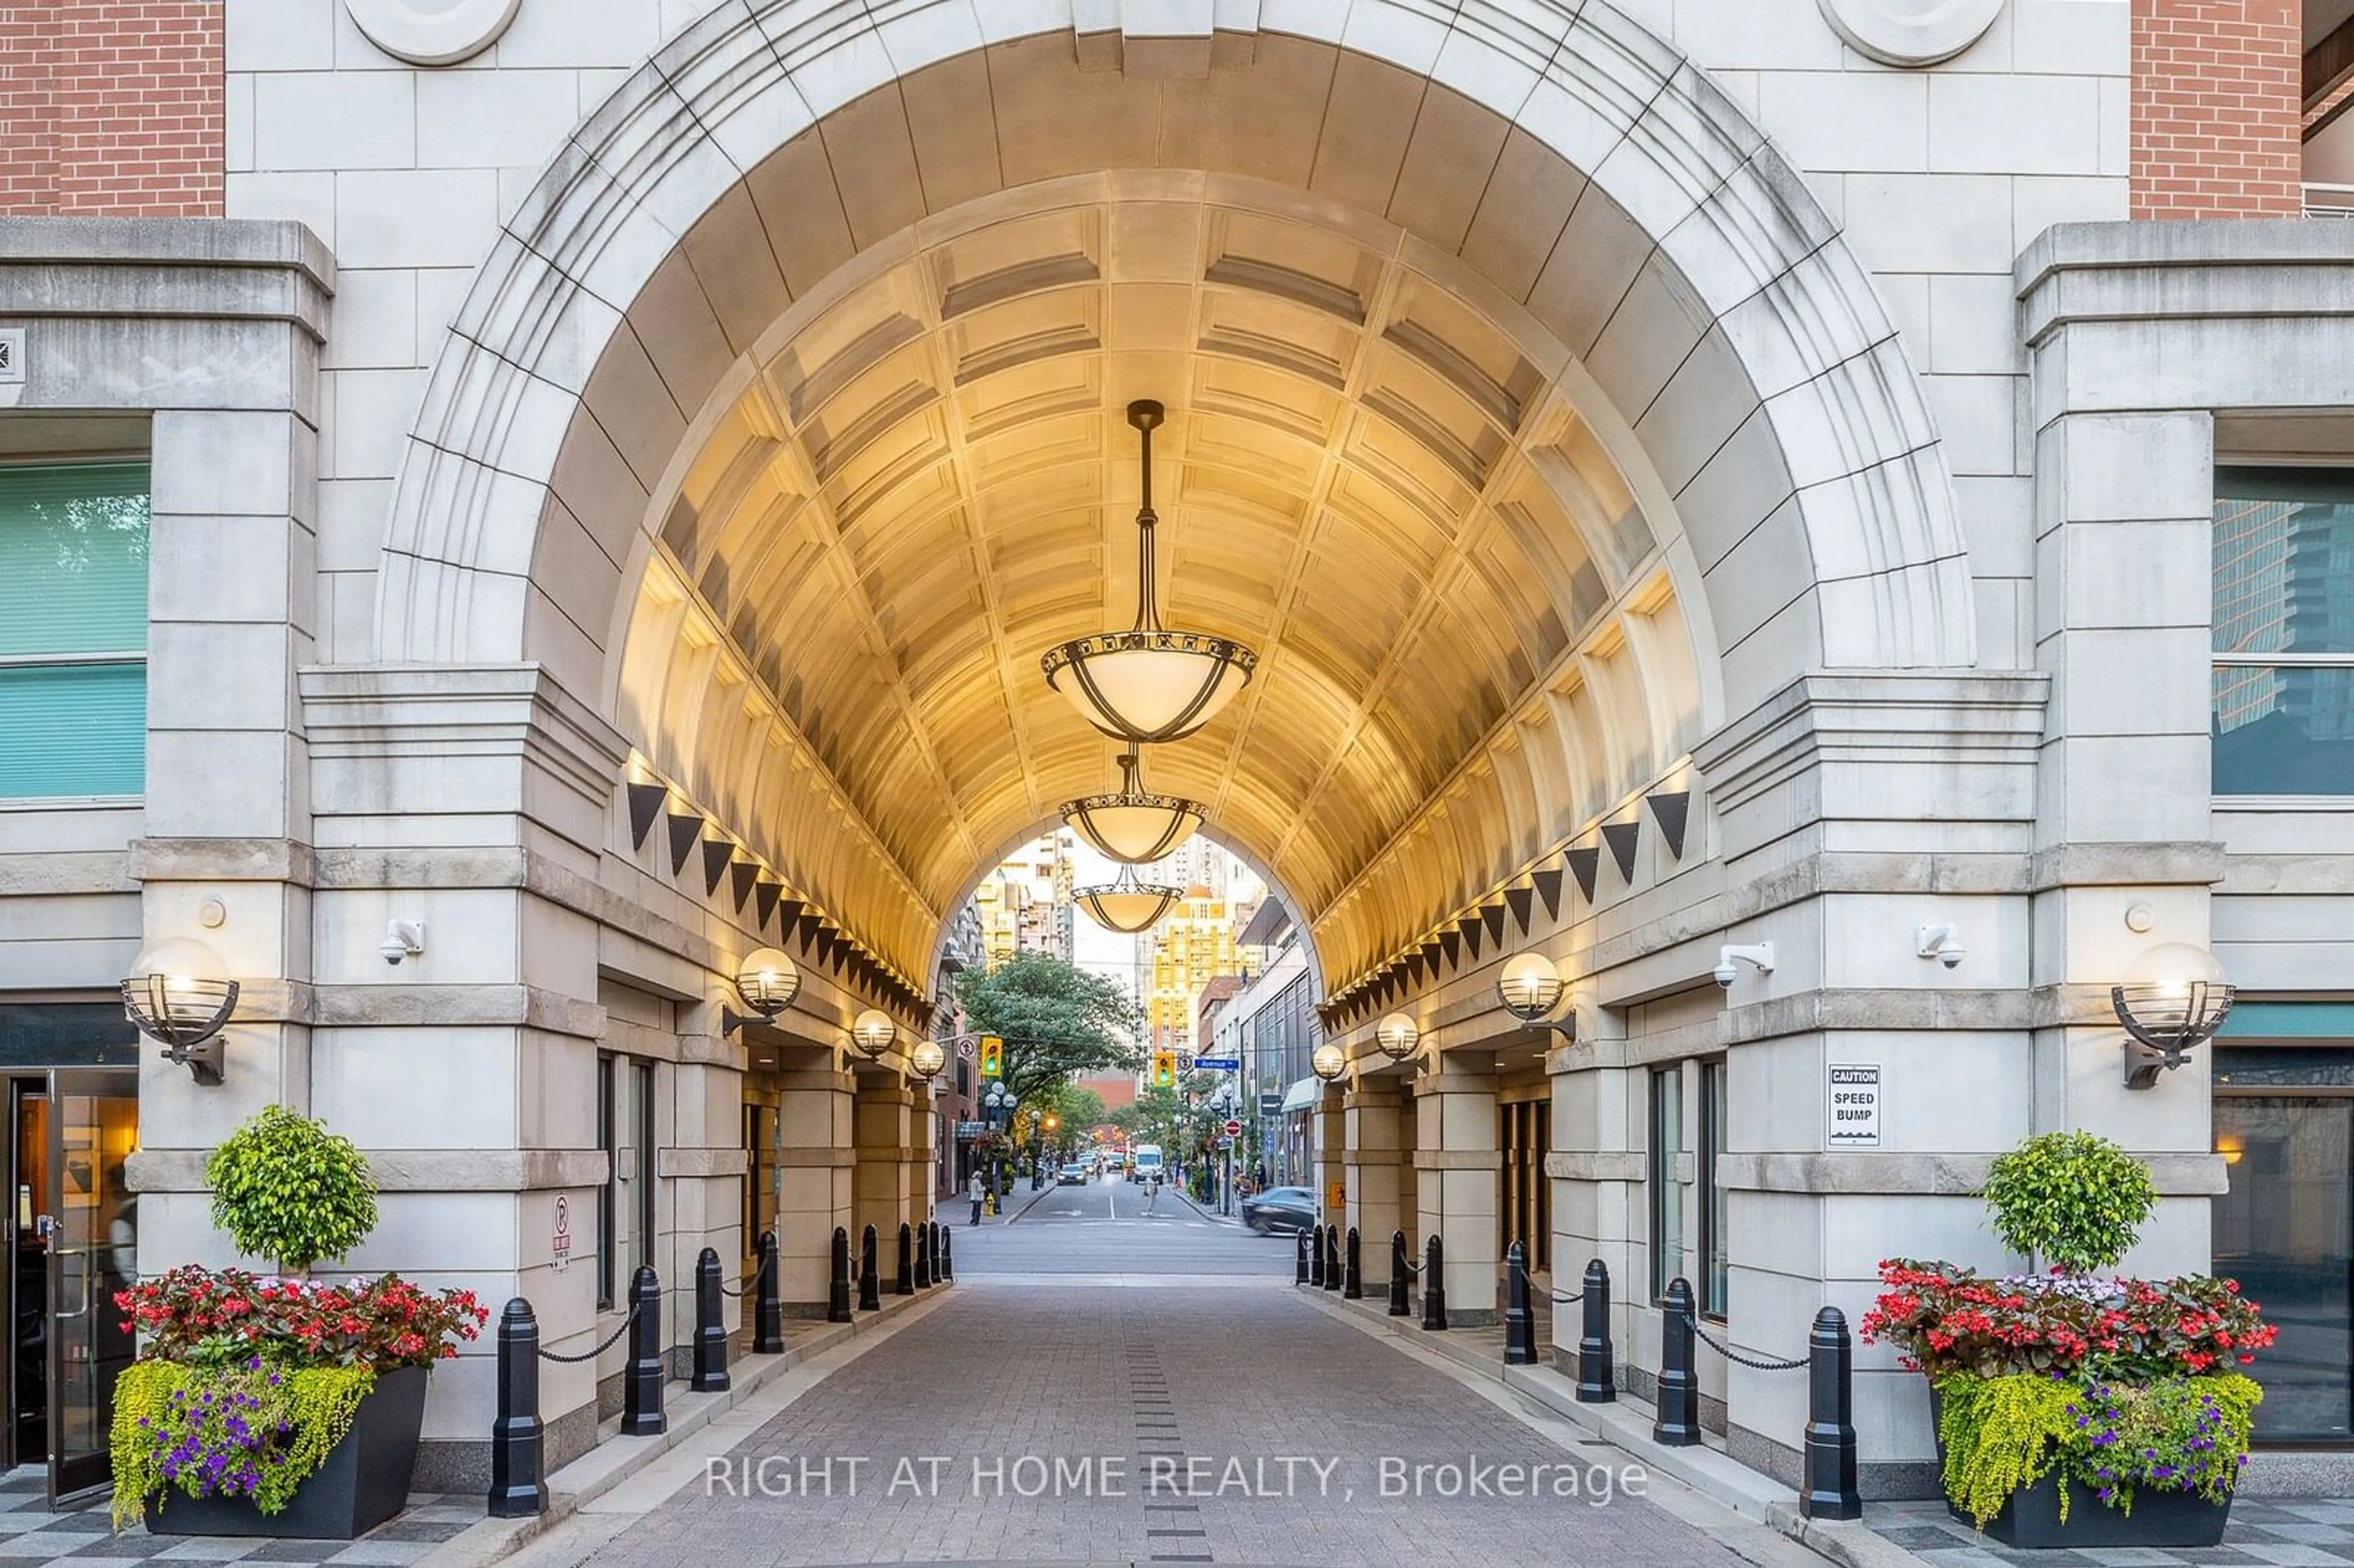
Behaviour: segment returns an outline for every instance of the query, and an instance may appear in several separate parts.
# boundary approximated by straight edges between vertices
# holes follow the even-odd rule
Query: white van
[[[1162,1163],[1161,1150],[1159,1146],[1146,1144],[1138,1146],[1134,1149],[1130,1162],[1129,1180],[1136,1182],[1148,1182],[1161,1173]]]

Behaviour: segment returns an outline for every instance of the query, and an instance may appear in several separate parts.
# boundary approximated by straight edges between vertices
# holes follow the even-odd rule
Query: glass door
[[[131,1361],[136,1345],[112,1297],[136,1278],[137,1203],[124,1179],[124,1163],[137,1140],[137,1075],[115,1069],[58,1069],[49,1075],[42,1233],[47,1241],[48,1493],[53,1503],[109,1484],[109,1436],[115,1377]]]
[[[2214,1207],[2214,1255],[2217,1273],[2236,1278],[2280,1331],[2278,1341],[2251,1369],[2266,1392],[2254,1421],[2258,1440],[2290,1444],[2338,1444],[2354,1440],[2354,1097],[2341,1094],[2255,1094],[2220,1093],[2214,1100],[2217,1150],[2226,1161],[2230,1188]]]

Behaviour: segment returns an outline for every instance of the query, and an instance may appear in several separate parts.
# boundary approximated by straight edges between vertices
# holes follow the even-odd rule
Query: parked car
[[[1314,1194],[1305,1186],[1281,1186],[1268,1189],[1243,1199],[1241,1212],[1244,1223],[1259,1234],[1268,1234],[1278,1231],[1307,1231],[1317,1223]]]
[[[1085,1185],[1088,1179],[1088,1169],[1084,1163],[1074,1160],[1061,1165],[1057,1179],[1057,1185]]]

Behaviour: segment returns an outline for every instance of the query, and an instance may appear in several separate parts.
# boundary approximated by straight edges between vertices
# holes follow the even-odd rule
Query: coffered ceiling
[[[1263,656],[1245,695],[1196,737],[1147,751],[1148,783],[1209,801],[1214,830],[1262,863],[1310,918],[1332,979],[1449,913],[1655,775],[1697,732],[1691,653],[1650,525],[1578,399],[1569,351],[1469,271],[1386,221],[1243,177],[1146,171],[1041,183],[928,221],[800,305],[763,343],[752,373],[706,411],[639,599],[623,680],[623,722],[758,820],[783,755],[858,825],[902,877],[897,901],[918,925],[951,907],[979,874],[1076,797],[1114,786],[1113,751],[1043,681],[1038,656],[1056,641],[1129,623],[1134,609],[1137,446],[1121,409],[1140,396],[1170,407],[1155,449],[1164,619],[1245,641]],[[826,854],[779,853],[787,876],[823,879]]]

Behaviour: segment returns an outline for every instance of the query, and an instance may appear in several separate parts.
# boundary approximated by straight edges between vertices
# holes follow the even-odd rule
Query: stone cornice
[[[1835,1153],[1727,1153],[1719,1157],[1719,1179],[1731,1190],[1851,1195],[1932,1195],[1978,1197],[1983,1191],[1994,1154],[1942,1154],[1849,1151]],[[2139,1155],[2162,1196],[2213,1196],[2229,1190],[2223,1160],[2211,1154],[2154,1153]]]
[[[323,343],[335,276],[334,261],[324,244],[302,224],[290,220],[191,218],[0,217],[0,318],[87,317],[283,322],[296,326],[316,343]]]
[[[395,764],[422,758],[509,757],[531,762],[576,793],[600,816],[607,810],[628,749],[625,738],[533,663],[494,665],[305,667],[298,673],[313,764],[356,760]],[[520,793],[509,800],[453,803],[458,810],[524,811],[525,803]]]
[[[2354,272],[2354,235],[2340,224],[2219,219],[2166,223],[2068,223],[2054,226],[2031,242],[2014,265],[2014,285],[2024,308],[2024,336],[2031,347],[2067,325],[2082,322],[2342,316],[2354,313],[2347,281]]]
[[[363,1150],[379,1192],[521,1192],[598,1186],[607,1180],[610,1160],[603,1150]],[[145,1147],[128,1157],[128,1176],[134,1190],[141,1192],[199,1192],[210,1190],[202,1171],[211,1150]]]
[[[1942,766],[1958,761],[1992,762],[2031,770],[2037,760],[2051,677],[2040,672],[1899,671],[1853,673],[1816,673],[1799,677],[1754,710],[1704,739],[1692,754],[1719,812],[1727,814],[1773,786],[1829,762]]]

